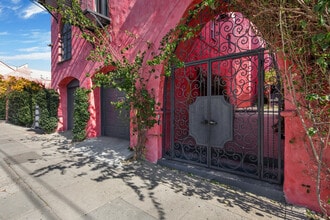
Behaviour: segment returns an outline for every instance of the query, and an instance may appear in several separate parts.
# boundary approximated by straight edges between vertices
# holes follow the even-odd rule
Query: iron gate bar
[[[281,176],[282,159],[281,142],[281,136],[277,135],[277,140],[276,147],[273,140],[273,145],[269,145],[267,151],[263,151],[265,145],[264,141],[270,138],[264,139],[265,128],[269,129],[269,124],[265,127],[264,90],[264,84],[265,56],[265,48],[259,49],[207,59],[199,60],[185,63],[183,68],[179,68],[173,67],[171,76],[167,82],[171,82],[169,94],[170,98],[164,94],[165,102],[170,101],[170,108],[165,107],[166,109],[170,109],[170,131],[169,130],[170,138],[170,147],[168,152],[170,152],[170,158],[179,161],[187,162],[201,166],[214,167],[211,163],[213,149],[208,145],[207,147],[196,145],[194,149],[189,143],[180,142],[176,143],[175,140],[175,122],[176,118],[175,114],[176,106],[176,84],[177,74],[175,74],[177,69],[181,69],[184,71],[179,73],[186,77],[190,67],[201,65],[207,65],[207,84],[212,85],[212,63],[221,61],[232,60],[247,57],[253,57],[258,58],[257,77],[258,82],[262,82],[257,84],[257,120],[257,151],[258,160],[256,160],[258,169],[257,168],[258,179],[265,180],[272,182],[280,183],[282,179]],[[257,177],[252,173],[247,173],[248,170],[244,171],[245,170],[228,169],[222,168],[232,173],[243,174],[246,176]],[[212,89],[210,85],[207,88],[207,94],[208,106],[210,106],[211,102]],[[280,108],[282,101],[280,97],[277,115],[273,108],[272,112],[275,114],[271,120],[275,123],[274,118],[275,115],[279,116]],[[189,152],[197,153],[199,159],[195,160],[196,158],[189,159]],[[201,158],[205,152],[207,150],[207,159],[206,164],[201,162]],[[269,153],[270,147],[273,151],[277,146],[277,159],[275,152],[271,155]],[[267,170],[264,164],[266,162],[272,166],[271,169]],[[254,109],[246,109],[242,112],[256,111]],[[241,159],[240,163],[246,163],[245,159]],[[210,108],[208,108],[208,116],[211,115]],[[182,153],[180,156],[176,155],[178,151]],[[279,125],[282,123],[279,117],[278,119]],[[210,132],[208,134],[208,141],[210,141]],[[277,82],[279,79],[279,75],[276,76]],[[247,153],[244,157],[250,157]],[[277,161],[277,167],[273,166]],[[278,128],[281,133],[281,129],[280,125]],[[209,132],[211,126],[208,126],[208,130]],[[269,117],[273,114],[270,112]],[[275,63],[275,58],[272,63]],[[210,117],[207,119],[212,120]],[[183,154],[188,153],[188,155]],[[242,109],[237,110],[241,111]]]
[[[279,143],[281,143],[282,135],[282,123],[285,123],[281,119],[280,113],[282,109],[281,110],[280,106],[283,106],[283,99],[282,95],[279,96],[278,105],[278,114],[280,117],[278,120],[278,127],[277,125],[279,135],[277,136],[278,142]],[[283,175],[281,174],[282,168],[282,161],[281,159],[284,152],[282,152],[282,149],[279,145],[278,148],[278,152],[277,154],[279,159],[278,160],[278,168],[279,172],[278,175]],[[276,74],[276,82],[277,82],[276,86],[277,86],[279,91],[282,91],[281,77],[280,74]],[[274,53],[271,53],[272,60],[274,61],[274,68],[276,73],[279,73],[279,69]],[[279,181],[283,180],[282,179],[282,177],[281,177]]]
[[[172,159],[248,176],[262,180],[266,179],[271,182],[280,181],[279,169],[281,165],[280,137],[273,128],[277,120],[281,123],[279,116],[279,109],[277,103],[275,107],[269,108],[263,98],[271,94],[268,90],[264,90],[264,86],[273,85],[275,83],[264,83],[264,72],[274,68],[275,59],[271,60],[271,55],[265,53],[268,44],[256,32],[255,28],[248,19],[238,12],[230,13],[227,20],[217,20],[213,27],[214,35],[213,42],[208,24],[209,20],[205,21],[199,37],[181,50],[177,50],[178,55],[182,53],[184,64],[183,68],[172,67],[172,77],[166,80],[166,87],[165,106],[166,122],[163,141],[165,147],[164,152]],[[234,125],[234,139],[223,144],[223,148],[219,148],[210,140],[213,132],[217,135],[222,132],[221,128],[212,124],[212,120],[225,124],[228,124],[212,117],[218,114],[223,115],[221,108],[213,104],[212,95],[225,95],[228,103],[235,111],[232,118]],[[201,95],[205,101],[200,108],[204,111],[208,124],[196,127],[204,130],[197,134],[202,136],[203,142],[199,142],[190,135],[189,124],[191,120],[186,118],[190,115],[189,106],[197,100]],[[203,19],[204,14],[201,14],[197,17]],[[214,143],[220,143],[216,139]],[[205,108],[212,105],[212,108]],[[204,115],[199,120],[204,119]]]
[[[257,55],[261,54],[263,55],[265,50],[267,49],[263,48],[258,48],[260,49],[256,49],[242,52],[229,54],[224,56],[220,56],[212,58],[205,59],[187,62],[188,63],[184,63],[184,67],[181,67],[177,68],[176,66],[172,66],[172,73],[174,73],[175,69],[178,69],[191,66],[197,65],[210,62],[212,63],[217,61],[221,61],[231,59],[235,59],[244,57]]]
[[[208,125],[207,128],[208,135],[207,142],[208,140],[207,147],[207,166],[210,167],[211,155],[210,141],[211,137],[211,126]],[[211,119],[211,96],[212,90],[211,86],[207,86],[207,118],[210,119]],[[212,71],[211,64],[210,60],[208,60],[207,65],[207,85],[211,85],[212,81]]]
[[[174,127],[175,129],[174,122],[174,112],[175,108],[174,104],[175,100],[175,68],[172,67],[171,73],[171,85],[170,92],[171,106],[170,121],[171,119],[170,125],[171,129],[170,130],[170,139],[171,147],[170,145],[171,153],[171,157],[173,160],[174,156],[174,147],[173,147],[175,143],[174,142]]]
[[[258,159],[259,157],[258,164],[259,178],[262,178],[263,170],[263,158],[264,152],[263,154],[264,136],[263,137],[264,129],[264,107],[263,109],[264,103],[264,83],[258,83],[258,104],[257,108],[258,112],[258,139],[257,137]],[[264,54],[258,54],[258,82],[264,82]]]

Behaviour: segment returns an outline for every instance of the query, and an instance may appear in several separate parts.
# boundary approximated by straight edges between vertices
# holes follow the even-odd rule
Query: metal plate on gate
[[[197,144],[202,145],[209,145],[215,147],[224,147],[225,142],[232,140],[233,136],[233,106],[227,102],[223,96],[200,96],[196,98],[196,101],[189,106],[189,133],[195,140]],[[210,105],[209,102],[209,97],[210,99]]]

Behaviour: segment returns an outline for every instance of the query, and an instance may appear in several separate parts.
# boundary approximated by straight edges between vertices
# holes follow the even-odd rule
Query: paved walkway
[[[132,155],[124,143],[112,142],[113,146],[106,146],[108,139],[94,139],[75,145],[63,134],[42,135],[28,129],[0,122],[0,219],[69,219],[172,219],[287,219],[306,219],[304,209],[277,202],[249,193],[232,189],[227,186],[178,171],[146,162],[129,162],[124,160]],[[95,146],[104,147],[104,151],[95,148]]]

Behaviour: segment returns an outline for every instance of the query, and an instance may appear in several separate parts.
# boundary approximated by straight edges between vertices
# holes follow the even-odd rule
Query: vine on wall
[[[217,14],[221,8],[226,7],[228,11],[238,11],[242,13],[252,21],[261,37],[266,40],[273,51],[281,54],[293,63],[286,63],[283,74],[287,89],[293,98],[292,102],[297,108],[299,116],[303,124],[312,154],[311,158],[317,166],[317,194],[321,209],[325,212],[325,202],[320,200],[321,172],[330,172],[323,160],[324,153],[329,147],[330,125],[328,116],[330,112],[329,108],[330,56],[330,34],[329,1],[319,0],[296,0],[292,1],[280,0],[271,1],[265,0],[252,1],[246,0],[221,1],[217,0],[203,0],[190,9],[187,14],[176,27],[172,29],[164,36],[157,51],[153,51],[153,57],[148,60],[144,60],[146,53],[150,53],[154,42],[146,42],[146,50],[138,53],[135,57],[130,59],[126,57],[127,53],[135,45],[130,45],[119,52],[115,51],[109,39],[108,29],[99,27],[84,16],[77,0],[73,0],[69,7],[65,4],[65,0],[59,0],[59,7],[50,9],[62,15],[63,21],[79,27],[82,33],[82,37],[94,46],[88,59],[97,62],[101,62],[103,66],[113,66],[114,70],[107,73],[96,74],[93,81],[96,86],[106,85],[125,92],[127,103],[114,103],[119,107],[129,106],[133,114],[132,122],[138,137],[138,143],[135,147],[137,159],[143,156],[147,139],[145,131],[155,125],[155,107],[160,104],[155,101],[152,89],[148,89],[147,84],[151,77],[160,77],[155,74],[157,65],[165,66],[164,75],[169,76],[172,65],[181,67],[183,64],[174,53],[180,42],[194,38],[201,28],[199,24],[193,21],[202,10],[207,10],[211,13]]]
[[[86,137],[86,128],[88,121],[90,117],[90,114],[88,110],[89,104],[88,99],[89,101],[89,96],[90,90],[88,89],[81,88],[77,88],[74,93],[74,98],[75,96],[74,102],[73,123],[73,128],[72,133],[73,131],[73,141],[81,141],[85,139]]]
[[[155,74],[157,66],[161,64],[165,67],[164,75],[169,76],[172,65],[179,66],[184,65],[176,56],[174,52],[180,42],[188,40],[196,36],[201,27],[198,25],[192,25],[188,24],[198,15],[198,13],[208,7],[210,12],[215,11],[218,7],[219,2],[215,0],[205,0],[198,4],[188,12],[187,18],[182,19],[181,23],[171,30],[163,38],[157,51],[151,59],[145,61],[145,55],[151,52],[154,42],[146,42],[146,51],[140,51],[131,59],[127,58],[127,54],[135,45],[130,45],[118,52],[114,50],[109,38],[108,27],[103,28],[94,23],[83,15],[79,2],[75,0],[69,5],[63,0],[59,0],[57,8],[48,7],[49,9],[56,12],[61,15],[62,22],[67,22],[81,30],[81,37],[92,44],[94,48],[90,53],[88,60],[95,62],[101,62],[103,66],[113,66],[115,69],[107,73],[98,73],[94,75],[93,80],[94,87],[101,86],[111,87],[119,90],[125,92],[126,96],[125,102],[120,101],[113,104],[118,108],[129,108],[132,113],[131,121],[133,126],[133,131],[137,138],[136,146],[132,146],[135,151],[135,159],[143,158],[145,154],[145,147],[147,139],[147,130],[153,127],[157,123],[155,109],[161,104],[156,102],[153,89],[148,89],[148,83],[151,77],[160,77]],[[137,37],[127,31],[127,33],[132,39]]]
[[[292,1],[280,0],[271,1],[263,0],[254,1],[242,0],[236,0],[231,2],[233,8],[242,12],[248,17],[257,28],[259,33],[268,43],[273,51],[281,55],[285,62],[284,67],[281,71],[284,83],[291,99],[287,101],[292,103],[296,107],[296,111],[302,123],[306,137],[306,149],[310,154],[310,159],[307,163],[311,163],[318,169],[311,169],[307,171],[310,177],[313,177],[316,183],[316,194],[320,209],[327,217],[330,207],[330,198],[328,195],[328,201],[321,200],[321,194],[322,184],[327,184],[330,180],[330,172],[329,163],[325,159],[325,155],[329,150],[330,126],[329,116],[330,114],[330,2],[323,0],[296,0]]]

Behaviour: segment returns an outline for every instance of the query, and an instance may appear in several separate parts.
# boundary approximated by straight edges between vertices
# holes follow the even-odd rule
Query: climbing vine
[[[310,160],[305,163],[311,163],[313,167],[317,167],[316,171],[312,168],[308,171],[310,177],[314,177],[316,184],[316,194],[320,209],[327,216],[330,206],[330,197],[327,202],[321,199],[321,189],[327,186],[322,185],[330,182],[330,169],[325,159],[325,155],[329,150],[330,124],[329,118],[330,108],[329,102],[330,100],[330,2],[323,0],[297,0],[293,1],[279,0],[272,1],[262,0],[255,1],[241,0],[231,1],[233,8],[245,14],[257,28],[259,33],[269,44],[270,48],[278,54],[284,61],[284,67],[281,72],[286,90],[291,98],[288,102],[291,102],[296,108],[296,112],[302,123],[306,136],[306,148],[310,155]]]
[[[90,20],[83,14],[79,1],[74,0],[69,3],[65,0],[58,0],[58,4],[56,8],[48,7],[50,11],[54,11],[61,15],[61,22],[68,23],[81,29],[81,37],[93,45],[93,50],[91,50],[88,60],[102,63],[102,66],[112,66],[113,70],[106,73],[102,72],[95,74],[92,80],[94,87],[111,87],[124,92],[126,96],[125,100],[121,100],[113,103],[117,108],[128,108],[131,112],[131,122],[133,126],[133,132],[137,137],[137,143],[133,148],[137,159],[143,158],[145,154],[145,147],[147,139],[147,131],[155,125],[157,121],[155,109],[161,104],[155,101],[154,89],[148,89],[148,83],[151,77],[160,77],[154,74],[158,65],[161,64],[165,67],[164,74],[169,77],[171,66],[182,66],[183,64],[174,53],[179,43],[190,39],[196,36],[201,27],[199,24],[191,25],[190,23],[195,19],[199,12],[207,8],[212,12],[219,8],[219,2],[215,0],[205,0],[190,9],[187,16],[176,27],[172,29],[165,35],[160,43],[160,47],[156,51],[151,51],[153,49],[153,42],[145,42],[146,46],[145,51],[139,51],[131,60],[127,56],[129,50],[134,48],[134,44],[127,46],[117,53],[110,41],[110,35],[107,28]],[[135,35],[127,31],[127,35],[134,40],[138,41]],[[146,61],[145,57],[148,52],[154,55]]]
[[[85,139],[86,137],[86,129],[87,123],[90,117],[90,115],[88,109],[89,104],[88,99],[88,95],[91,91],[88,89],[81,88],[77,88],[74,93],[74,98],[75,96],[74,103],[74,109],[73,116],[74,114],[73,120],[74,120],[73,124],[74,124],[72,132],[73,132],[73,141],[81,141]]]
[[[330,125],[328,116],[330,112],[329,107],[330,94],[329,90],[330,44],[330,18],[329,1],[321,0],[296,0],[292,1],[280,0],[271,1],[265,0],[252,1],[244,0],[221,1],[217,0],[204,0],[190,8],[186,15],[175,28],[171,29],[163,38],[158,49],[153,48],[153,42],[146,42],[145,51],[136,52],[134,57],[129,57],[129,50],[134,48],[134,44],[127,46],[120,51],[115,50],[110,39],[108,29],[94,23],[83,15],[78,0],[73,0],[69,6],[66,0],[58,0],[58,8],[49,8],[61,15],[62,22],[67,22],[81,29],[81,37],[92,44],[93,48],[88,59],[95,62],[99,62],[104,66],[113,66],[112,71],[95,74],[93,80],[95,86],[110,86],[126,93],[126,99],[113,104],[120,108],[127,108],[131,110],[133,129],[138,138],[137,144],[134,148],[138,159],[144,156],[146,140],[146,131],[157,123],[155,109],[160,104],[155,101],[154,91],[147,86],[151,77],[160,77],[155,74],[158,65],[164,65],[164,75],[169,76],[172,65],[179,67],[184,65],[179,58],[175,55],[175,51],[180,43],[195,37],[202,27],[196,20],[196,16],[203,10],[208,10],[209,14],[218,14],[225,6],[227,11],[239,11],[249,18],[256,27],[259,35],[268,42],[269,46],[274,52],[283,56],[284,60],[292,62],[286,62],[282,75],[287,90],[293,98],[291,102],[297,107],[297,112],[303,124],[313,159],[317,167],[317,194],[321,209],[324,213],[326,205],[320,198],[321,173],[329,173],[329,168],[325,166],[323,159],[324,154],[329,147]],[[132,42],[138,42],[137,37],[127,31],[128,36],[132,38]],[[152,54],[152,58],[145,60],[146,54]]]

